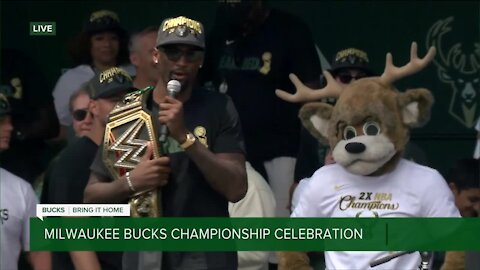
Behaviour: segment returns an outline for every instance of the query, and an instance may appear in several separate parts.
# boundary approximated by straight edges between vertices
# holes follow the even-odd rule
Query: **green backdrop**
[[[431,166],[444,173],[456,158],[472,156],[475,143],[475,132],[472,126],[472,118],[480,115],[479,81],[480,75],[480,1],[336,1],[268,1],[271,6],[286,10],[303,18],[307,23],[322,54],[329,60],[337,50],[348,47],[357,47],[366,50],[369,54],[372,65],[378,74],[383,71],[386,52],[393,52],[395,64],[402,65],[408,60],[411,41],[417,41],[419,45],[419,54],[424,55],[426,51],[427,33],[436,22],[443,20],[445,33],[438,33],[442,39],[432,39],[440,45],[441,52],[446,55],[450,52],[458,65],[465,56],[465,66],[449,67],[447,74],[456,82],[464,82],[462,88],[455,91],[454,87],[440,78],[439,66],[432,64],[425,70],[398,83],[399,90],[420,87],[426,87],[432,91],[436,99],[431,120],[425,127],[413,131],[412,140],[424,150]],[[67,41],[81,31],[83,24],[91,12],[98,9],[112,9],[118,13],[125,28],[131,31],[141,30],[145,26],[159,24],[167,16],[185,15],[204,22],[206,29],[210,29],[213,23],[216,1],[1,1],[0,5],[1,13],[1,46],[10,48],[14,47],[29,52],[40,65],[51,86],[49,89],[36,89],[49,95],[62,69],[71,66],[66,47]],[[29,36],[29,23],[33,21],[55,21],[57,28],[56,36]],[[464,108],[470,108],[469,117],[464,116]],[[444,20],[453,17],[449,23]]]

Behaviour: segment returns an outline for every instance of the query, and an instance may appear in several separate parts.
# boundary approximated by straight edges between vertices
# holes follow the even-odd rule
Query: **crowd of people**
[[[301,19],[283,11],[270,8],[264,0],[219,2],[213,29],[207,34],[201,22],[183,16],[161,19],[158,25],[150,26],[130,35],[123,26],[117,13],[110,10],[99,10],[92,12],[81,33],[71,42],[70,53],[75,66],[60,75],[50,97],[41,96],[32,88],[47,87],[34,66],[34,62],[19,51],[2,48],[2,86],[0,94],[0,213],[2,217],[0,228],[0,269],[126,269],[219,269],[265,270],[278,268],[279,254],[274,252],[97,252],[83,251],[61,252],[29,252],[29,217],[35,217],[36,204],[126,203],[132,196],[153,190],[159,194],[158,207],[164,217],[283,217],[308,215],[302,196],[314,188],[322,189],[322,183],[312,176],[321,168],[336,164],[331,144],[320,141],[305,128],[298,116],[301,104],[288,103],[276,96],[276,88],[293,94],[298,88],[291,80],[290,73],[310,88],[322,88],[329,84],[329,74],[338,85],[345,87],[365,78],[379,76],[371,67],[368,53],[358,48],[343,48],[334,55],[330,67],[322,67],[330,73],[324,75],[309,27]],[[150,115],[155,135],[167,129],[168,137],[165,142],[148,143],[132,170],[112,173],[111,166],[105,162],[106,130],[110,115],[130,100],[138,97],[143,107]],[[445,195],[445,211],[435,216],[452,216],[477,217],[480,212],[480,142],[472,158],[459,157],[445,178],[452,194]],[[454,251],[435,256],[444,270],[465,269],[467,253]],[[428,164],[426,154],[412,142],[408,142],[402,154],[401,167],[411,163],[420,164],[422,171]],[[325,268],[323,253],[308,253],[312,263],[317,269]],[[171,95],[167,86],[170,80],[177,80],[181,86],[177,95]],[[318,102],[335,105],[336,99],[322,99]],[[476,128],[480,132],[480,118]],[[455,203],[449,204],[449,195]]]

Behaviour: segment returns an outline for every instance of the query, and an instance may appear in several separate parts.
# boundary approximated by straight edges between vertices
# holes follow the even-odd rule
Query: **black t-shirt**
[[[82,137],[67,145],[67,146],[59,155],[56,159],[54,166],[51,170],[48,179],[47,179],[49,187],[48,194],[49,194],[48,201],[50,203],[73,204],[78,203],[83,203],[83,192],[88,182],[90,172],[89,168],[95,157],[98,147],[89,137]]]
[[[162,153],[170,157],[171,174],[168,184],[161,188],[162,208],[163,215],[167,217],[228,217],[228,201],[211,187],[198,168],[190,159],[175,140],[170,137],[162,148],[166,149],[169,153]],[[225,95],[200,89],[194,89],[190,98],[183,106],[185,125],[198,138],[199,142],[205,144],[214,153],[244,153],[243,141],[240,124],[235,108],[230,99]],[[163,254],[164,269],[236,269],[237,265],[236,252],[169,252]],[[112,179],[102,160],[102,151],[98,151],[94,162],[91,167],[92,172],[108,179]],[[157,117],[159,108],[156,103],[152,102],[151,97],[147,97],[147,106],[151,111],[154,127],[160,127]]]
[[[81,137],[70,144],[64,149],[56,160],[55,167],[53,167],[48,179],[49,184],[48,199],[48,203],[76,204],[83,203],[83,194],[89,178],[90,172],[89,168],[95,157],[98,147],[89,137]],[[122,252],[96,252],[102,269],[115,270],[121,269]],[[53,269],[63,270],[74,269],[71,259],[68,252],[53,252],[52,261]]]
[[[283,156],[295,157],[298,151],[300,123],[297,114],[300,105],[286,102],[278,98],[275,94],[275,89],[281,89],[294,93],[294,87],[288,78],[289,73],[294,73],[304,82],[318,81],[321,70],[320,65],[312,37],[306,24],[292,15],[276,10],[271,10],[267,20],[247,37],[228,41],[226,32],[222,29],[218,29],[212,33],[212,39],[207,47],[205,67],[202,76],[204,81],[213,81],[215,89],[232,97],[234,103],[239,113],[244,133],[248,160],[253,162],[269,160],[276,157]],[[216,23],[220,28],[223,24]]]

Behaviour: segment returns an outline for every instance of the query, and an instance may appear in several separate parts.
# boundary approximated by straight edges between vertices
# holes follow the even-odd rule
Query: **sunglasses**
[[[86,109],[78,109],[74,111],[73,111],[72,115],[74,120],[79,121],[83,121],[89,113],[90,112]]]
[[[353,76],[350,74],[341,74],[337,75],[337,76],[341,83],[347,84],[350,83],[353,79],[356,80],[362,79],[363,78],[368,77],[368,76],[364,74],[355,76]]]
[[[170,61],[175,62],[179,61],[180,60],[182,56],[184,56],[186,61],[189,62],[195,62],[201,59],[203,52],[202,50],[193,49],[189,50],[182,50],[176,47],[158,47],[158,49],[164,53]]]

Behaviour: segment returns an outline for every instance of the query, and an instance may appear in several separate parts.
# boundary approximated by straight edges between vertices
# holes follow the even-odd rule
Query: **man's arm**
[[[76,270],[101,270],[101,267],[97,257],[96,252],[90,251],[71,251],[70,254],[73,263]]]
[[[130,173],[130,179],[136,192],[153,189],[162,186],[166,184],[169,176],[170,170],[168,166],[169,162],[169,158],[164,156],[159,158],[153,158],[153,149],[150,143],[137,166]],[[123,202],[133,195],[133,191],[129,187],[128,182],[125,176],[119,178],[112,181],[106,177],[92,171],[87,185],[84,192],[84,203],[119,203]],[[100,147],[92,167],[103,163],[101,155],[102,150]]]
[[[30,251],[30,218],[36,216],[36,206],[38,202],[35,194],[31,186],[25,183],[25,188],[23,191],[23,196],[18,199],[24,201],[26,207],[22,219],[22,233],[20,241],[21,241],[23,250],[26,251],[27,260],[32,266],[33,270],[38,270],[51,269],[51,253],[47,251]]]
[[[243,198],[247,191],[247,182],[245,164],[245,159],[242,154],[234,153],[221,153],[215,154],[213,153],[197,140],[193,145],[186,150],[187,154],[198,167],[212,188],[221,194],[231,202],[237,202]]]
[[[109,182],[109,179],[99,175],[94,172],[91,172],[90,177],[84,192],[84,203],[119,203],[123,202],[130,197],[132,193],[128,186],[128,184],[125,175],[113,181]]]
[[[47,251],[32,251],[27,253],[27,257],[29,262],[34,270],[48,270],[52,269],[51,260],[51,253]]]

